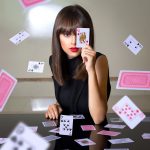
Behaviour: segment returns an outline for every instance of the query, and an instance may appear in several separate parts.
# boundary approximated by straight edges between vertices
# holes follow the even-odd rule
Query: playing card
[[[145,114],[132,102],[128,96],[123,96],[125,97],[121,98],[122,99],[118,101],[112,108],[119,117],[132,129],[136,127],[145,117]]]
[[[5,71],[4,70],[0,70],[0,112],[4,110],[3,109],[9,98],[9,97],[11,94],[13,90],[17,83],[17,80],[11,75]]]
[[[30,6],[36,5],[40,3],[42,3],[47,1],[49,0],[20,0],[21,5],[25,8],[32,7]]]
[[[61,138],[61,137],[53,135],[48,135],[50,136],[42,137],[48,142],[53,141]]]
[[[76,33],[77,31],[76,36],[76,47],[81,48],[85,47],[85,45],[89,44],[89,40],[90,30],[89,28],[77,28]]]
[[[116,87],[118,89],[122,89],[137,90],[150,90],[150,71],[135,71],[125,70],[121,70],[119,74],[119,75]]]
[[[55,133],[59,133],[59,127],[54,129],[49,130],[49,132]]]
[[[97,133],[98,134],[111,136],[116,136],[122,133],[118,132],[105,130],[102,130]]]
[[[97,129],[93,126],[95,125],[81,125],[82,130],[85,131],[90,131],[95,130]]]
[[[29,128],[35,132],[37,132],[38,126],[29,126]]]
[[[44,64],[46,63],[43,62],[33,61],[29,61],[28,63],[28,67],[27,72],[41,73],[43,73],[44,68]]]
[[[128,138],[122,138],[118,139],[115,139],[107,140],[113,144],[117,144],[130,143],[134,142],[132,139]]]
[[[91,140],[87,138],[83,138],[85,139],[79,139],[73,140],[82,146],[95,145],[96,143]]]
[[[143,119],[142,122],[150,122],[150,117],[146,116],[147,117]]]
[[[73,119],[85,119],[84,115],[77,115],[73,114]]]
[[[106,148],[103,150],[130,150],[127,148]]]
[[[60,118],[60,123],[59,134],[63,135],[67,135],[71,136],[72,135],[73,125],[73,116],[65,115],[61,115]]]
[[[28,126],[21,122],[15,127],[15,128],[10,135],[7,141],[1,148],[1,150],[30,150],[28,149],[33,150],[46,150],[48,148],[49,144],[49,143],[37,134],[31,130]]]
[[[150,139],[150,133],[143,133],[142,136],[143,139]]]
[[[108,128],[114,128],[121,129],[125,128],[126,125],[122,125],[118,124],[120,125],[116,124],[108,124],[103,127]]]
[[[0,144],[5,144],[3,143],[7,142],[8,138],[0,138]]]
[[[140,52],[139,51],[144,47],[131,35],[129,35],[123,43],[128,49],[136,55]]]
[[[13,43],[17,45],[19,44],[24,40],[30,36],[29,33],[28,33],[25,31],[21,31],[15,35],[11,38],[9,40]]]
[[[123,122],[121,118],[110,118],[110,121],[113,122]]]
[[[48,127],[57,126],[56,122],[52,120],[47,121],[43,122],[42,123],[44,127]]]

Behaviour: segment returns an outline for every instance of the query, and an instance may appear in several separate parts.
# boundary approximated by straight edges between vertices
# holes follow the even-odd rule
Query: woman
[[[95,124],[99,124],[103,122],[105,118],[107,111],[107,101],[109,97],[110,93],[110,88],[109,73],[108,62],[106,56],[98,52],[94,51],[94,33],[93,24],[90,16],[86,10],[82,7],[78,5],[72,5],[63,8],[58,14],[56,18],[53,31],[52,44],[52,55],[50,56],[49,63],[52,71],[55,90],[55,94],[57,101],[57,103],[49,106],[47,111],[44,117],[52,119],[57,119],[61,113],[66,114],[82,114],[88,118],[90,118]],[[76,28],[90,28],[90,37],[89,44],[82,48],[76,48]]]

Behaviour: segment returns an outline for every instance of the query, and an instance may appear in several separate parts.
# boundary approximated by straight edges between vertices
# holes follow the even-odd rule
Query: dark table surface
[[[42,123],[43,122],[48,120],[44,118],[44,114],[0,114],[0,138],[3,138],[8,137],[11,132],[14,128],[19,122],[23,122],[29,126],[38,126],[38,128],[37,133],[41,135],[42,137],[50,135],[56,135],[61,137],[61,138],[55,141],[48,142],[50,143],[50,145],[49,150],[57,150],[61,149],[68,150],[80,150],[84,149],[91,150],[103,150],[106,148],[129,148],[129,150],[146,150],[150,149],[150,140],[144,140],[141,135],[144,133],[150,133],[150,122],[141,122],[138,126],[133,129],[131,129],[127,126],[123,129],[108,129],[114,131],[121,132],[121,134],[115,137],[106,136],[98,134],[96,133],[99,131],[103,129],[107,129],[100,125],[93,125],[97,128],[96,129],[95,131],[82,131],[80,125],[84,124],[88,124],[88,120],[84,119],[85,120],[74,120],[73,129],[73,135],[71,136],[59,135],[58,133],[54,133],[48,132],[51,128],[52,129],[57,127],[44,127]],[[77,139],[81,139],[82,138],[89,138],[96,143],[96,145],[90,146],[81,146],[73,140]],[[133,143],[119,144],[112,144],[107,140],[112,139],[118,139],[121,138],[130,138],[134,141]],[[117,118],[119,117],[115,114],[108,113],[107,116],[108,123],[114,123],[109,120],[112,118]],[[125,124],[122,122],[118,122],[114,124]],[[150,113],[146,113],[146,116],[150,116]]]

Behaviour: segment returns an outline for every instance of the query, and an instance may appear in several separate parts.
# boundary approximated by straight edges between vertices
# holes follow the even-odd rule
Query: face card
[[[43,73],[44,67],[44,62],[33,61],[29,61],[28,66],[27,72],[41,73]]]
[[[123,129],[127,126],[125,125],[123,125],[113,124],[108,124],[103,127],[108,128],[112,128]]]
[[[55,133],[59,133],[59,127],[54,129],[49,130],[49,132]]]
[[[28,33],[25,31],[21,31],[15,35],[11,38],[9,40],[16,45],[18,45],[19,44],[30,36],[29,33]]]
[[[116,87],[117,89],[121,89],[136,90],[150,90],[150,71],[135,71],[125,70],[121,70],[119,74],[119,75]]]
[[[53,141],[61,138],[61,137],[53,135],[49,135],[51,136],[42,137],[48,142]]]
[[[115,139],[107,140],[113,144],[117,144],[130,143],[134,142],[132,139],[128,138],[122,138],[118,139]]]
[[[73,125],[73,116],[65,115],[61,115],[60,118],[60,127],[59,134],[63,135],[67,135],[71,136],[72,135]]]
[[[0,112],[4,110],[3,109],[9,98],[9,97],[11,94],[13,90],[17,83],[17,80],[12,76],[10,74],[3,70],[0,70]]]
[[[112,108],[117,115],[132,129],[136,127],[145,117],[145,114],[130,100],[128,96],[125,96],[115,104]]]
[[[85,119],[84,115],[73,115],[73,119]]]
[[[136,55],[140,52],[139,51],[144,47],[131,35],[129,35],[123,43],[128,49]]]
[[[34,149],[39,150],[45,150],[49,147],[49,143],[37,134],[31,130],[28,126],[21,122],[15,127],[15,128],[11,134],[10,135],[6,143],[2,146],[1,150],[17,150],[15,149],[20,150],[36,150]]]
[[[44,127],[48,127],[57,126],[56,122],[52,120],[47,121],[43,122],[42,123]]]
[[[76,142],[82,146],[95,145],[96,143],[91,140],[87,138],[83,138],[85,139],[76,139],[75,142]]]
[[[105,130],[102,130],[97,133],[98,134],[111,136],[116,136],[122,133],[118,132]]]
[[[76,33],[76,47],[81,48],[85,47],[85,45],[89,44],[90,29],[88,28],[77,28]]]
[[[85,131],[90,131],[95,130],[97,129],[93,126],[95,125],[81,125],[82,130]]]

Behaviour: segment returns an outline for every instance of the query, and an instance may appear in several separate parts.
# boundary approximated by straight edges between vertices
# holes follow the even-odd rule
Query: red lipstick
[[[76,52],[80,49],[76,47],[72,47],[69,49],[73,52]]]

